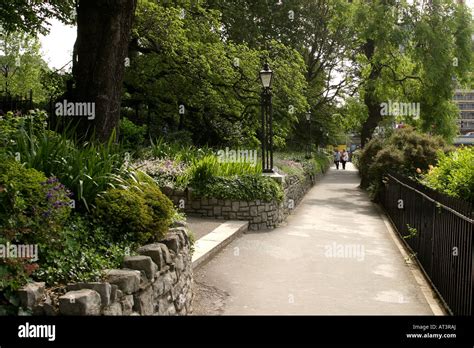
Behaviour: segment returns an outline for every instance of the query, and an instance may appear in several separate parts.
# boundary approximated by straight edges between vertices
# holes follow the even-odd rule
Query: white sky
[[[76,40],[77,31],[75,26],[67,26],[55,19],[51,19],[50,33],[46,36],[40,36],[40,40],[42,47],[42,54],[43,58],[48,64],[50,68],[57,69],[62,68],[64,65],[72,60],[72,53],[74,44]],[[69,64],[65,70],[70,68],[71,64]]]
[[[62,68],[66,64],[71,61],[73,48],[77,36],[76,27],[72,26],[67,26],[58,21],[59,20],[52,19],[50,32],[48,36],[41,36],[40,39],[42,47],[42,53],[43,57],[50,67],[56,69]],[[467,5],[474,11],[474,0],[466,0]],[[70,67],[71,63],[66,68],[67,71]]]

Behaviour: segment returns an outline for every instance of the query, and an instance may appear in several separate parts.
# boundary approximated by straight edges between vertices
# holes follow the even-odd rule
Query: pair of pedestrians
[[[336,166],[336,169],[339,170],[339,163],[343,164],[342,165],[342,169],[345,170],[346,163],[349,161],[349,156],[348,152],[344,149],[342,152],[338,150],[337,149],[334,153],[334,162]]]

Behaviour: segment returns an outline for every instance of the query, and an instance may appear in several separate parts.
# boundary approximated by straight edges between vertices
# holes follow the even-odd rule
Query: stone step
[[[193,269],[196,269],[211,258],[218,252],[248,229],[249,221],[227,221],[215,229],[195,242],[194,248],[195,250],[193,254],[192,261]]]

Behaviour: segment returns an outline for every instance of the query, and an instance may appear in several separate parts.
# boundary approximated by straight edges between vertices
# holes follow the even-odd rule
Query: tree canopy
[[[22,40],[30,39],[31,50],[38,47],[31,35],[48,31],[48,20],[55,18],[67,23],[77,23],[79,36],[75,46],[73,78],[76,97],[97,100],[102,110],[97,121],[106,138],[118,124],[117,108],[123,88],[122,113],[139,125],[147,124],[150,137],[174,134],[201,144],[257,144],[259,132],[260,85],[257,75],[264,62],[268,62],[275,73],[274,95],[275,145],[280,146],[309,142],[324,144],[335,142],[347,131],[360,132],[363,143],[370,139],[377,127],[397,122],[407,123],[425,132],[442,135],[448,140],[455,135],[458,110],[452,100],[454,88],[471,85],[472,57],[472,18],[468,8],[452,0],[435,0],[427,2],[400,0],[296,0],[292,1],[210,0],[121,0],[112,4],[104,0],[93,4],[83,1],[38,1],[16,0],[4,4],[0,10],[0,24],[5,37],[12,38],[22,32]],[[383,115],[383,103],[416,103],[420,108],[419,118],[408,115]],[[18,76],[18,88],[22,89],[30,79],[34,79],[43,63],[30,55],[24,60],[34,62],[35,69]],[[310,111],[313,128],[312,139],[308,139],[307,124],[304,117]],[[106,42],[100,38],[113,32],[122,40]],[[124,67],[125,71],[123,83],[119,78]],[[96,79],[100,70],[102,82]],[[131,36],[127,34],[132,21]],[[7,54],[2,60],[12,59]],[[108,91],[113,94],[104,99]]]

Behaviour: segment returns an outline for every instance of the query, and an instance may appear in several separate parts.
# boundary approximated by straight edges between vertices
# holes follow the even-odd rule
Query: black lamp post
[[[273,80],[273,73],[270,69],[268,63],[265,63],[263,68],[260,72],[260,79],[263,87],[261,97],[262,126],[262,137],[261,141],[262,145],[262,169],[264,173],[273,173],[273,140],[272,117],[272,99],[271,88]]]
[[[311,131],[311,111],[308,111],[306,114],[306,119],[308,123],[308,128],[309,138],[308,143],[307,158],[311,158],[311,148],[312,144]]]

